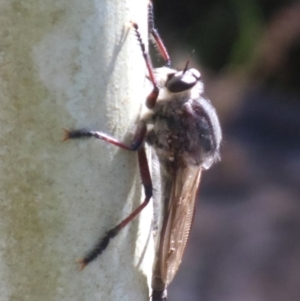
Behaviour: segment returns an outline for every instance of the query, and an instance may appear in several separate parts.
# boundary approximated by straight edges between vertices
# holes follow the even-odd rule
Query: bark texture
[[[148,300],[147,278],[151,273],[152,253],[147,251],[147,242],[150,234],[151,208],[144,212],[140,222],[136,220],[112,241],[103,255],[80,273],[74,259],[84,255],[96,242],[98,238],[122,219],[140,203],[141,189],[135,153],[123,151],[99,141],[91,140],[62,142],[64,128],[87,128],[105,131],[120,139],[124,139],[137,117],[140,106],[144,99],[145,65],[133,31],[125,24],[132,19],[139,24],[143,37],[147,39],[147,1],[76,0],[36,1],[19,1],[3,0],[0,5],[0,37],[1,41],[0,62],[0,253],[0,300],[48,301]]]

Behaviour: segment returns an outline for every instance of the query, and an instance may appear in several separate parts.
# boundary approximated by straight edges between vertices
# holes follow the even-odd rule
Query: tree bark
[[[127,216],[141,201],[141,187],[136,155],[95,140],[73,140],[62,143],[63,128],[86,128],[103,131],[123,140],[137,118],[140,106],[144,102],[145,64],[133,30],[125,24],[132,20],[138,23],[143,37],[147,43],[147,1],[78,0],[34,1],[19,1],[3,0],[0,5],[1,46],[0,57],[0,178],[0,300],[45,301],[148,300],[148,286],[153,258],[150,235],[151,207],[113,239],[104,253],[80,273],[74,259],[86,254],[103,234]]]

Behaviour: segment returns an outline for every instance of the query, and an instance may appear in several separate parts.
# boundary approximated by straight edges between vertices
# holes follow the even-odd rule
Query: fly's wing
[[[184,166],[186,167],[179,168],[176,171],[172,185],[167,214],[164,221],[162,234],[160,244],[160,264],[161,278],[166,286],[171,282],[175,275],[181,262],[181,261],[186,245],[189,236],[194,214],[196,198],[201,174],[201,167],[197,166]]]

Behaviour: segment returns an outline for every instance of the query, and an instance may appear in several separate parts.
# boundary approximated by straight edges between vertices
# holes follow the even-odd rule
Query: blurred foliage
[[[174,0],[170,1],[164,0],[155,0],[154,4],[157,26],[160,30],[165,40],[173,44],[176,40],[196,50],[197,59],[201,62],[201,65],[217,72],[224,68],[242,64],[251,63],[254,51],[264,29],[275,13],[297,1],[287,0],[197,0]],[[299,51],[295,51],[299,56]]]
[[[223,128],[223,143],[221,147],[221,161],[203,175],[200,188],[200,201],[190,243],[181,268],[170,288],[170,300],[241,301],[247,300],[264,301],[300,300],[300,242],[299,238],[300,228],[300,117],[300,1],[280,0],[154,0],[156,25],[169,51],[175,67],[190,56],[194,49],[195,60],[191,59],[191,65],[201,71],[206,94],[216,108]]]

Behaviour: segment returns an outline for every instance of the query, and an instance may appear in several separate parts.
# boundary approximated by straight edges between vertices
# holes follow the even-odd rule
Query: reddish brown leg
[[[108,245],[110,240],[116,236],[119,232],[122,229],[129,223],[146,207],[150,200],[152,196],[152,183],[147,159],[144,146],[141,146],[145,136],[146,132],[146,126],[142,125],[138,130],[135,135],[132,144],[129,146],[111,137],[100,132],[91,131],[83,130],[78,130],[66,131],[66,139],[76,139],[86,137],[94,137],[105,141],[111,144],[115,145],[124,149],[133,151],[137,150],[141,178],[145,193],[145,198],[142,204],[141,204],[126,218],[122,221],[116,226],[107,232],[107,234],[99,240],[99,241],[91,251],[83,258],[77,261],[81,264],[81,270],[88,264],[99,256],[105,250]]]
[[[126,143],[121,142],[114,138],[105,134],[105,133],[97,131],[91,131],[83,129],[73,130],[65,130],[65,136],[62,141],[65,141],[71,139],[89,138],[93,137],[104,141],[119,147],[126,150],[135,151],[138,149],[144,140],[146,133],[147,129],[145,124],[141,123],[135,133],[131,144],[129,145],[124,144]]]
[[[157,46],[162,57],[165,61],[166,66],[169,67],[171,66],[171,61],[167,50],[156,28],[155,29],[154,21],[153,6],[151,1],[149,1],[148,6],[148,21],[149,31],[151,35],[152,35]]]
[[[142,52],[146,65],[149,74],[149,78],[153,85],[153,89],[151,93],[147,96],[146,101],[146,106],[150,109],[154,108],[156,101],[158,97],[159,91],[156,80],[154,74],[152,64],[149,55],[146,51],[145,45],[142,40],[137,24],[133,22],[131,22],[133,27],[142,51]]]

